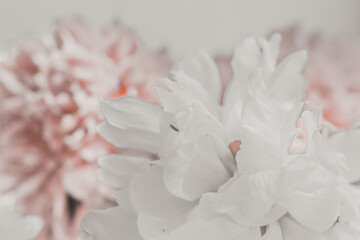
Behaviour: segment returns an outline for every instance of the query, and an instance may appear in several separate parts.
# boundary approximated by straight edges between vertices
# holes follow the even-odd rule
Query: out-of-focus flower
[[[152,53],[129,30],[117,23],[112,24],[99,31],[90,30],[79,18],[58,22],[54,35],[47,37],[47,40],[36,38],[26,39],[14,46],[0,66],[1,163],[0,161],[1,192],[11,192],[16,194],[25,213],[41,215],[44,219],[45,225],[38,239],[73,239],[80,231],[79,223],[87,209],[97,207],[104,203],[104,197],[109,190],[98,183],[96,175],[97,157],[116,151],[113,146],[101,139],[94,129],[101,120],[99,97],[114,97],[124,95],[137,96],[152,101],[157,101],[152,90],[157,81],[157,76],[166,74],[167,62],[163,53]]]
[[[142,156],[121,154],[107,155],[99,160],[101,180],[119,189],[113,194],[119,206],[104,210],[88,212],[81,225],[90,239],[167,240],[196,240],[200,239],[221,240],[239,239],[254,240],[283,240],[312,239],[359,239],[360,190],[349,183],[350,179],[360,168],[345,172],[346,152],[335,151],[329,141],[331,137],[320,131],[317,125],[318,111],[303,111],[305,90],[305,82],[301,73],[307,55],[302,51],[290,55],[277,65],[277,58],[279,53],[280,35],[273,35],[269,40],[248,38],[235,50],[232,62],[233,78],[226,90],[221,104],[221,82],[215,62],[205,53],[201,51],[182,59],[175,67],[171,80],[164,79],[165,88],[159,86],[156,91],[163,107],[158,106],[134,97],[102,100],[102,111],[106,120],[97,129],[104,138],[118,147],[147,152],[152,158]],[[293,139],[301,130],[295,126],[301,114],[308,138],[306,152],[294,154],[289,151]],[[354,133],[357,129],[348,129],[346,133]]]
[[[308,80],[308,86],[306,94],[307,100],[312,103],[323,109],[323,118],[338,128],[347,128],[356,120],[360,120],[360,42],[358,41],[349,39],[331,38],[316,34],[311,35],[307,34],[298,27],[292,27],[287,29],[283,33],[284,39],[281,50],[281,55],[285,56],[296,50],[303,49],[307,49],[309,53],[309,58],[304,71],[305,76]]]
[[[23,240],[31,240],[35,239],[42,227],[43,223],[40,217],[34,216],[28,216],[24,217],[18,214],[15,209],[15,197],[6,195],[0,198],[0,239]]]

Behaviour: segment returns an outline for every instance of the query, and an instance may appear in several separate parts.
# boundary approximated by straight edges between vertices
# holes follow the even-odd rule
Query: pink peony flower
[[[103,206],[107,202],[108,190],[98,182],[96,175],[96,160],[104,154],[114,152],[115,148],[106,142],[97,134],[95,127],[102,119],[99,109],[99,97],[114,97],[124,95],[136,96],[155,102],[155,97],[152,89],[157,83],[157,76],[162,76],[166,73],[168,64],[162,52],[154,53],[145,48],[133,33],[118,23],[113,23],[99,31],[90,30],[80,19],[69,19],[58,23],[54,35],[43,39],[35,38],[25,39],[11,49],[0,66],[0,112],[1,118],[0,161],[1,182],[0,189],[2,193],[15,193],[25,214],[42,215],[45,226],[37,239],[74,239],[80,231],[79,223],[87,209]]]
[[[308,88],[306,94],[307,100],[323,110],[323,118],[338,128],[346,128],[356,120],[360,119],[360,42],[348,39],[343,39],[327,38],[319,34],[306,34],[298,27],[292,27],[287,29],[283,33],[283,42],[281,51],[281,55],[285,56],[296,50],[305,49],[309,51],[309,59],[306,65],[304,73],[308,81]]]

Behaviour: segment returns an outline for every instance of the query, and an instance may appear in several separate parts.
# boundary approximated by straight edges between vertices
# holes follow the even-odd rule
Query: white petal
[[[123,207],[125,209],[131,210],[132,208],[130,201],[130,198],[128,189],[127,187],[125,188],[121,188],[115,191],[112,195],[114,199],[115,199],[119,206]]]
[[[359,228],[356,229],[348,224],[339,222],[340,223],[336,223],[333,228],[329,231],[328,235],[330,240],[346,239],[347,240],[356,240],[360,239],[360,233]]]
[[[234,74],[234,81],[241,81],[243,84],[239,94],[246,92],[247,88],[246,86],[250,73],[257,69],[257,68],[261,67],[261,51],[255,38],[253,37],[249,37],[244,40],[240,46],[236,47],[234,52],[234,56],[231,63]]]
[[[101,168],[97,171],[99,180],[104,183],[116,188],[120,188],[128,184],[130,178],[139,166],[144,163],[151,160],[143,157],[132,156],[120,154],[111,154],[103,157],[99,159],[98,163]]]
[[[209,141],[210,141],[209,136],[198,139],[197,142],[186,145],[179,146],[178,150],[181,153],[175,154],[170,158],[169,156],[164,166],[164,179],[167,189],[175,195],[184,199],[190,200],[194,200],[200,197],[202,193],[214,191],[231,177],[220,159]],[[198,148],[195,153],[190,159],[184,155],[188,151],[193,152],[191,144],[196,144]]]
[[[76,240],[96,240],[93,235],[83,232],[78,237]]]
[[[173,194],[181,198],[192,201],[198,198],[205,192],[214,191],[231,177],[236,168],[234,160],[228,146],[230,143],[224,130],[216,119],[210,115],[200,103],[195,102],[192,106],[185,110],[169,116],[169,120],[163,122],[162,132],[164,135],[160,154],[160,158],[164,165],[164,181],[167,188]]]
[[[162,235],[166,235],[174,229],[180,226],[185,223],[187,215],[188,214],[185,214],[173,217],[165,218],[152,216],[139,211],[138,216],[138,225],[139,231],[141,235],[144,239],[156,239],[159,237],[161,238]]]
[[[254,77],[254,73],[259,73],[258,69],[261,65],[260,60],[261,56],[261,52],[256,42],[255,38],[248,38],[243,41],[242,45],[237,47],[234,52],[234,56],[231,63],[233,72],[233,80],[229,84],[224,94],[224,113],[226,118],[231,117],[231,115],[234,111],[236,109],[241,111],[243,106],[247,100],[249,95],[249,91],[250,79]],[[237,113],[238,117],[241,114]],[[239,117],[237,120],[241,119]]]
[[[183,214],[190,210],[194,205],[195,203],[183,200],[171,194],[165,187],[163,181],[163,172],[160,166],[154,165],[150,165],[148,168],[148,172],[138,176],[134,176],[131,181],[129,189],[130,193],[130,197],[131,201],[135,207],[138,211],[143,212],[149,215],[167,218]]]
[[[199,102],[205,106],[206,108],[213,116],[218,117],[219,111],[219,106],[217,102],[211,101],[211,97],[206,93],[204,88],[197,82],[181,72],[174,72],[174,76],[177,81],[173,81],[168,79],[162,79],[163,82],[168,89],[161,87],[156,88],[157,94],[163,106],[165,112],[169,112],[173,113],[181,110],[194,103],[195,102]]]
[[[283,208],[279,207],[276,203],[280,200],[281,188],[279,188],[281,181],[281,171],[270,170],[272,171],[261,172],[251,175],[246,175],[236,178],[220,189],[217,200],[217,210],[222,213],[226,213],[236,221],[241,224],[248,226],[262,226],[275,221],[283,215],[287,211]]]
[[[283,237],[283,240],[302,240],[306,239],[317,240],[329,240],[329,238],[323,233],[318,233],[311,230],[305,228],[295,221],[295,220],[288,216],[284,216],[279,221]]]
[[[302,192],[295,192],[288,196],[286,200],[285,204],[290,214],[300,223],[304,226],[313,231],[318,232],[324,232],[328,230],[333,226],[337,219],[339,215],[339,210],[342,198],[342,194],[338,191],[330,189],[331,190],[320,190],[311,194]]]
[[[137,129],[152,132],[159,132],[159,125],[160,117],[162,113],[162,109],[158,106],[154,104],[150,103],[138,98],[132,97],[122,97],[115,99],[102,99],[101,104],[101,110],[104,116],[109,123],[114,126],[123,129]]]
[[[270,78],[266,83],[272,96],[281,104],[283,108],[291,109],[299,103],[299,102],[304,100],[305,96],[305,83],[303,75],[301,71],[304,66],[307,56],[306,51],[300,51],[290,55],[281,62],[274,72]]]
[[[210,56],[205,52],[200,50],[190,55],[186,56],[180,61],[176,67],[176,69],[182,71],[195,80],[199,82],[207,92],[212,99],[214,103],[218,103],[220,99],[221,87],[220,75],[216,64]]]
[[[323,135],[324,147],[327,150],[332,151],[336,150],[341,152],[345,155],[347,159],[348,169],[350,170],[345,176],[348,181],[352,182],[360,180],[360,149],[359,145],[360,141],[360,127],[351,128],[337,132],[334,134],[329,136]]]
[[[159,138],[158,134],[146,131],[133,129],[123,129],[117,128],[109,124],[109,123],[105,121],[99,125],[98,124],[97,130],[101,136],[114,145],[120,148],[128,148],[140,150],[152,153],[157,153],[159,148]]]
[[[268,42],[269,46],[269,52],[271,57],[273,61],[273,65],[275,66],[277,62],[278,57],[280,52],[281,43],[282,39],[281,35],[278,33],[274,33],[276,34],[271,35]]]
[[[236,155],[239,171],[242,173],[252,173],[260,170],[275,169],[282,166],[283,157],[285,153],[284,150],[290,146],[291,142],[289,139],[282,136],[283,132],[287,134],[296,133],[295,122],[292,129],[283,130],[282,125],[288,119],[281,119],[276,103],[264,93],[259,91],[253,95],[244,108],[242,115],[241,123],[243,128],[241,140],[242,142],[241,149]],[[285,139],[289,141],[288,143],[283,142]]]
[[[280,226],[278,222],[273,222],[275,223],[270,224],[267,229],[265,234],[261,237],[261,240],[283,240],[282,233]]]
[[[249,87],[251,83],[251,79],[254,78],[254,75],[259,75],[259,69],[261,69],[261,78],[265,79],[274,69],[275,67],[278,55],[281,38],[277,33],[271,36],[269,41],[263,38],[257,39],[253,37],[246,38],[234,51],[234,56],[231,63],[234,75],[233,79],[225,94],[224,100],[225,106],[229,102],[234,102],[234,100],[239,100],[240,106],[244,104],[249,95]]]
[[[93,240],[116,240],[120,239],[133,240],[142,240],[138,232],[137,225],[137,218],[135,214],[131,211],[125,210],[120,207],[114,207],[104,210],[97,210],[88,212],[82,221],[81,226],[85,232],[93,236]]]
[[[201,220],[197,220],[189,221],[180,227],[174,230],[169,234],[165,234],[160,238],[155,239],[158,240],[197,240],[201,239],[212,240],[233,240],[238,239],[251,240],[260,238],[260,233],[259,228],[250,228],[244,227],[233,222],[227,219],[221,218],[214,218],[206,221]]]
[[[151,161],[150,160],[150,159],[143,157],[133,156],[121,154],[110,154],[100,158],[98,161],[99,166],[103,169],[117,175],[125,176],[130,177],[139,165],[143,163]]]
[[[101,169],[97,169],[97,176],[100,181],[100,182],[115,188],[120,188],[126,185],[127,184],[129,179],[127,177],[115,174],[111,172]]]
[[[186,92],[190,97],[197,100],[203,104],[206,108],[213,116],[218,117],[219,111],[219,105],[218,101],[214,101],[213,96],[211,96],[201,84],[195,80],[191,78],[182,72],[173,72],[173,77]]]
[[[155,89],[157,95],[161,102],[164,109],[164,111],[173,113],[174,112],[178,111],[184,108],[188,105],[189,100],[185,97],[182,95],[177,94],[162,87],[156,87]]]

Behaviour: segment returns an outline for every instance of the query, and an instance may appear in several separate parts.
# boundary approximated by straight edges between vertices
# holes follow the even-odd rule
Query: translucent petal
[[[216,207],[219,212],[227,214],[237,222],[246,226],[262,226],[275,221],[283,215],[287,210],[275,204],[280,200],[281,194],[281,188],[279,188],[281,181],[281,171],[270,170],[272,171],[260,172],[250,175],[245,175],[240,177],[236,177],[226,185],[222,187],[218,195]]]
[[[104,210],[96,210],[88,212],[82,221],[81,226],[85,232],[86,232],[90,235],[92,235],[94,240],[116,240],[120,239],[133,240],[142,240],[138,232],[137,225],[137,218],[135,214],[131,211],[125,210],[120,207],[114,207]]]
[[[285,204],[290,214],[300,223],[304,226],[311,230],[315,232],[324,232],[328,230],[333,226],[337,219],[339,215],[339,210],[342,198],[342,194],[338,191],[329,189],[317,191],[311,194],[302,192],[295,192],[287,197]]]
[[[267,85],[272,96],[281,104],[283,108],[289,110],[296,106],[299,102],[304,100],[305,96],[305,83],[304,78],[302,72],[307,56],[306,51],[300,51],[290,55],[281,62],[277,67],[271,76],[266,82]]]
[[[217,67],[215,63],[211,57],[205,52],[201,50],[199,50],[190,55],[183,57],[176,66],[175,68],[185,73],[193,79],[201,84],[211,98],[214,103],[218,103],[220,99],[221,88],[221,84],[220,75]]]
[[[281,229],[283,237],[283,240],[302,240],[306,239],[317,240],[329,240],[329,238],[325,235],[327,234],[315,232],[302,226],[289,216],[285,216],[281,218],[279,222]]]
[[[150,165],[146,173],[135,176],[131,180],[129,189],[130,195],[130,199],[134,206],[138,211],[143,212],[149,215],[154,216],[167,218],[183,214],[190,210],[196,203],[180,199],[171,194],[165,187],[163,180],[163,172],[161,167],[156,165]]]
[[[360,180],[360,150],[359,146],[360,138],[360,127],[354,127],[345,130],[339,131],[334,134],[330,135],[323,135],[324,147],[327,150],[332,151],[334,150],[339,151],[345,155],[347,159],[347,161],[349,172],[346,173],[345,178],[350,182],[355,182]]]
[[[140,150],[152,153],[157,153],[159,148],[159,138],[158,134],[151,132],[141,130],[133,129],[121,129],[113,126],[105,121],[99,125],[98,124],[97,130],[101,136],[114,145],[120,148],[128,148]]]
[[[123,97],[115,99],[101,99],[101,109],[102,113],[108,122],[113,126],[123,129],[137,129],[152,132],[159,132],[159,123],[160,117],[162,113],[162,109],[158,106],[154,104],[150,103],[138,98],[132,97]]]

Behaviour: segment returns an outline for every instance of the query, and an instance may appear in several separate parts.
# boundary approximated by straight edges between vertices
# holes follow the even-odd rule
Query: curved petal
[[[250,175],[245,175],[240,177],[236,177],[230,182],[227,185],[223,186],[219,192],[216,202],[217,212],[226,213],[237,222],[246,226],[262,226],[273,222],[280,218],[284,214],[286,213],[286,209],[276,203],[280,200],[281,194],[281,172],[276,170],[271,170],[264,172],[260,172]]]
[[[233,72],[233,78],[225,91],[224,96],[224,104],[225,126],[231,123],[225,123],[232,120],[235,121],[241,119],[241,114],[242,108],[249,96],[249,88],[251,80],[255,71],[257,74],[258,72],[257,68],[259,68],[261,64],[261,51],[258,46],[255,38],[251,37],[244,40],[241,45],[235,48],[234,55],[231,63]]]
[[[150,103],[138,98],[132,97],[126,96],[128,97],[122,97],[115,99],[101,99],[101,109],[102,113],[107,121],[113,126],[117,127],[121,129],[135,129],[147,131],[152,132],[159,132],[159,123],[162,112],[162,109],[158,106],[154,104]]]
[[[99,125],[97,126],[97,130],[101,136],[114,145],[120,148],[128,148],[135,149],[157,154],[159,147],[159,138],[158,134],[151,132],[141,130],[133,129],[122,129],[112,126],[108,122],[104,121]]]
[[[306,239],[317,240],[329,240],[329,238],[324,233],[320,233],[312,231],[302,226],[289,216],[285,216],[281,218],[279,222],[284,240],[302,240]]]
[[[199,50],[190,55],[183,57],[180,61],[175,68],[186,73],[190,77],[201,84],[213,101],[214,104],[219,103],[221,91],[221,84],[220,75],[216,64],[210,56],[206,52]]]
[[[209,94],[206,90],[203,85],[202,85],[194,79],[186,75],[185,73],[181,72],[174,72],[172,73],[173,77],[186,92],[186,94],[202,103],[210,113],[214,116],[218,118],[219,112],[219,108],[220,106],[218,102],[213,99],[214,97],[210,95]],[[174,91],[174,89],[171,90]]]
[[[288,196],[284,204],[287,208],[290,214],[301,224],[306,227],[310,230],[316,232],[324,232],[328,230],[333,226],[337,219],[339,215],[340,206],[342,199],[342,194],[338,191],[333,191],[332,189],[327,191],[320,190],[311,194],[306,193],[302,192],[295,192]]]
[[[275,68],[280,46],[281,38],[280,34],[275,34],[270,37],[269,41],[262,38],[258,39],[253,37],[246,38],[240,45],[235,48],[234,55],[231,63],[234,77],[226,90],[224,97],[224,102],[225,106],[231,103],[237,103],[241,107],[246,102],[249,95],[249,89],[255,74],[255,76],[260,74],[263,79],[267,77]],[[261,74],[259,71],[261,68]]]
[[[153,216],[146,214],[142,212],[138,212],[138,225],[139,231],[141,235],[144,239],[150,239],[154,240],[163,236],[166,235],[186,222],[186,220],[187,214],[183,214],[178,216],[170,217],[166,218]]]
[[[178,198],[170,193],[166,188],[163,182],[163,171],[161,167],[157,165],[152,164],[145,170],[146,172],[137,176],[135,176],[131,179],[129,188],[130,198],[131,201],[134,206],[139,212],[143,212],[149,215],[154,216],[167,218],[180,215],[185,213],[194,207],[196,203],[188,201]]]
[[[93,236],[93,240],[116,240],[120,239],[133,240],[142,240],[138,232],[137,225],[137,216],[132,211],[125,210],[120,207],[115,207],[104,210],[96,210],[88,212],[82,221],[81,226],[86,233]]]
[[[283,240],[282,232],[280,226],[278,222],[274,222],[267,227],[266,232],[261,238],[261,240]]]
[[[204,136],[196,142],[197,148],[196,153],[190,158],[181,153],[191,149],[194,143],[183,145],[177,149],[181,152],[174,155],[171,159],[167,159],[167,162],[164,166],[164,179],[166,187],[175,195],[188,200],[195,200],[200,197],[203,193],[208,192],[215,191],[231,177],[215,151],[210,141],[209,137]],[[188,158],[187,162],[183,161]]]
[[[124,186],[129,182],[130,178],[139,166],[144,163],[152,161],[144,157],[133,156],[121,154],[110,154],[102,157],[98,160],[98,165],[101,167],[98,170],[98,178],[104,183],[116,188],[120,188]]]
[[[103,169],[114,174],[130,177],[138,166],[143,163],[145,163],[151,161],[150,159],[144,157],[134,156],[122,154],[110,154],[100,158],[98,161],[98,165]]]
[[[169,112],[173,113],[179,111],[195,102],[199,102],[205,106],[206,108],[213,116],[218,117],[219,111],[219,107],[218,103],[211,102],[211,97],[199,83],[185,74],[181,72],[174,72],[173,74],[176,81],[164,78],[162,80],[164,84],[168,89],[161,87],[156,88],[157,94],[163,106],[165,112]]]
[[[305,97],[305,81],[302,72],[307,56],[306,51],[300,51],[290,55],[286,58],[280,63],[272,74],[270,78],[266,83],[272,96],[283,106],[280,106],[287,110],[291,109],[295,106],[301,101],[304,101]]]
[[[330,240],[344,239],[351,240],[356,240],[360,239],[360,232],[358,227],[357,229],[348,224],[339,222],[340,223],[336,223],[333,228],[329,231],[328,235]]]
[[[227,219],[221,218],[215,218],[205,221],[201,220],[197,220],[189,221],[184,224],[180,227],[175,229],[168,234],[164,234],[155,240],[197,240],[201,239],[212,240],[231,240],[238,239],[251,240],[260,238],[260,232],[259,228],[250,228],[244,227],[233,222]]]
[[[164,182],[168,190],[173,194],[183,199],[192,201],[197,199],[205,192],[215,191],[230,178],[236,169],[234,158],[228,146],[230,142],[220,123],[211,115],[206,110],[201,103],[196,102],[188,108],[173,115],[170,115],[168,121],[164,120],[162,129],[163,139],[162,146],[160,152],[160,159],[163,163],[164,171]]]
[[[302,104],[300,104],[286,114],[282,115],[277,103],[265,92],[257,91],[248,101],[243,110],[241,122],[242,127],[241,150],[236,155],[239,171],[242,172],[250,173],[255,171],[280,168],[283,164],[284,157],[292,142],[293,137],[300,131],[296,126],[296,122],[302,109]]]
[[[360,150],[359,146],[360,138],[360,127],[355,127],[343,130],[331,135],[327,135],[323,133],[324,148],[329,151],[339,151],[343,153],[346,157],[349,171],[345,175],[346,179],[350,182],[354,182],[360,180]]]

